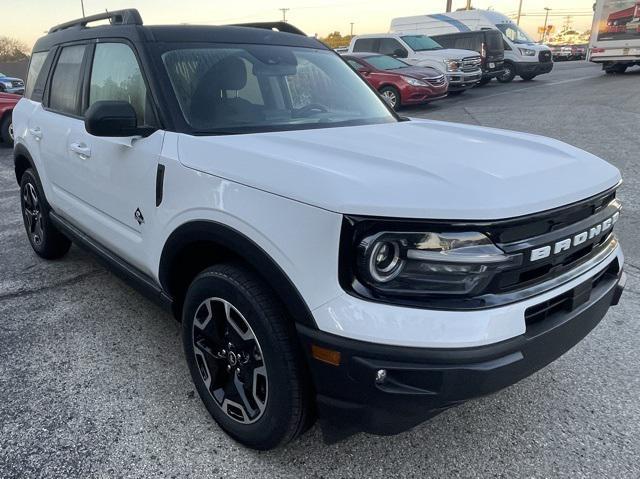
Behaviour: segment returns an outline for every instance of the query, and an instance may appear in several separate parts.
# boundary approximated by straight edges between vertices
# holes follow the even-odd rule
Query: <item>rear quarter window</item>
[[[50,87],[49,108],[57,112],[74,115],[79,115],[79,96],[81,72],[81,68],[85,51],[85,45],[75,45],[63,48],[59,56],[53,75]]]
[[[43,66],[48,54],[48,50],[44,52],[37,52],[32,54],[30,61],[25,90],[25,97],[31,99],[36,83],[41,72]]]

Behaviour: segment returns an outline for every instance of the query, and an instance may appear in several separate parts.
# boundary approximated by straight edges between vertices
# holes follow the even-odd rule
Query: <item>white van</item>
[[[483,77],[481,56],[476,51],[445,48],[430,38],[424,35],[369,34],[355,36],[351,41],[348,53],[377,53],[403,59],[411,65],[432,67],[444,73],[449,81],[449,94],[459,94],[479,84]]]
[[[545,45],[536,44],[522,29],[506,16],[498,12],[481,10],[466,10],[443,14],[425,15],[395,18],[391,23],[390,31],[399,34],[422,34],[431,36],[452,33],[474,31],[488,29],[497,29],[502,32],[504,39],[505,57],[504,74],[498,77],[500,82],[510,82],[518,75],[524,80],[530,80],[539,75],[551,72],[553,68],[552,54],[550,49]]]

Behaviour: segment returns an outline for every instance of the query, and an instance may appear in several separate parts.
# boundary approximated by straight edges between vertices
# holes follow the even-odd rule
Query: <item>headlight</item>
[[[405,81],[409,84],[413,86],[428,86],[428,84],[420,80],[414,78],[403,76],[403,80]]]
[[[6,87],[12,87],[12,82],[10,81],[0,81],[0,83],[1,83]]]
[[[536,51],[531,49],[521,48],[519,48],[520,53],[525,56],[534,56],[536,55]]]
[[[397,296],[453,295],[464,296],[471,296],[480,292],[488,285],[496,272],[519,265],[522,261],[522,254],[510,255],[499,249],[486,235],[476,232],[381,232],[364,237],[356,246],[355,258],[356,268],[355,274],[359,281],[379,294]]]
[[[455,60],[444,60],[444,61],[447,71],[454,72],[459,71],[462,65],[461,61]]]

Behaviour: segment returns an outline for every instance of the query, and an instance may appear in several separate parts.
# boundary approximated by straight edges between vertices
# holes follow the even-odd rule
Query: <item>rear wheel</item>
[[[50,220],[48,207],[39,181],[33,169],[29,168],[24,172],[21,182],[21,206],[25,228],[31,245],[36,254],[45,259],[58,259],[67,253],[71,245],[71,241],[56,229]]]
[[[309,388],[303,372],[303,360],[297,346],[294,327],[287,319],[283,308],[270,290],[255,273],[239,265],[224,264],[211,267],[198,275],[188,289],[183,310],[183,341],[186,358],[197,390],[206,408],[223,430],[236,440],[249,447],[262,450],[271,449],[290,441],[303,432],[310,421]]]
[[[497,80],[502,83],[507,83],[512,82],[516,75],[516,70],[514,65],[510,63],[505,63],[503,68],[504,68],[503,74],[499,76],[498,75]]]
[[[615,64],[607,67],[605,67],[605,72],[608,74],[621,74],[625,73],[628,67],[627,65],[621,64]]]
[[[10,113],[4,117],[0,123],[0,138],[3,142],[9,146],[13,146],[14,138],[13,128],[12,117],[11,113]]]
[[[399,110],[401,106],[401,97],[399,91],[394,87],[390,86],[386,86],[380,89],[380,94],[395,111]]]

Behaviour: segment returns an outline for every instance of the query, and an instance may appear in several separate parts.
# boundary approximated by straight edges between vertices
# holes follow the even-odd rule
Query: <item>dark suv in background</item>
[[[480,53],[482,60],[482,68],[483,76],[480,85],[485,84],[504,73],[504,44],[501,32],[497,30],[483,30],[479,31],[473,31],[429,36],[435,41],[446,48],[471,50]]]

